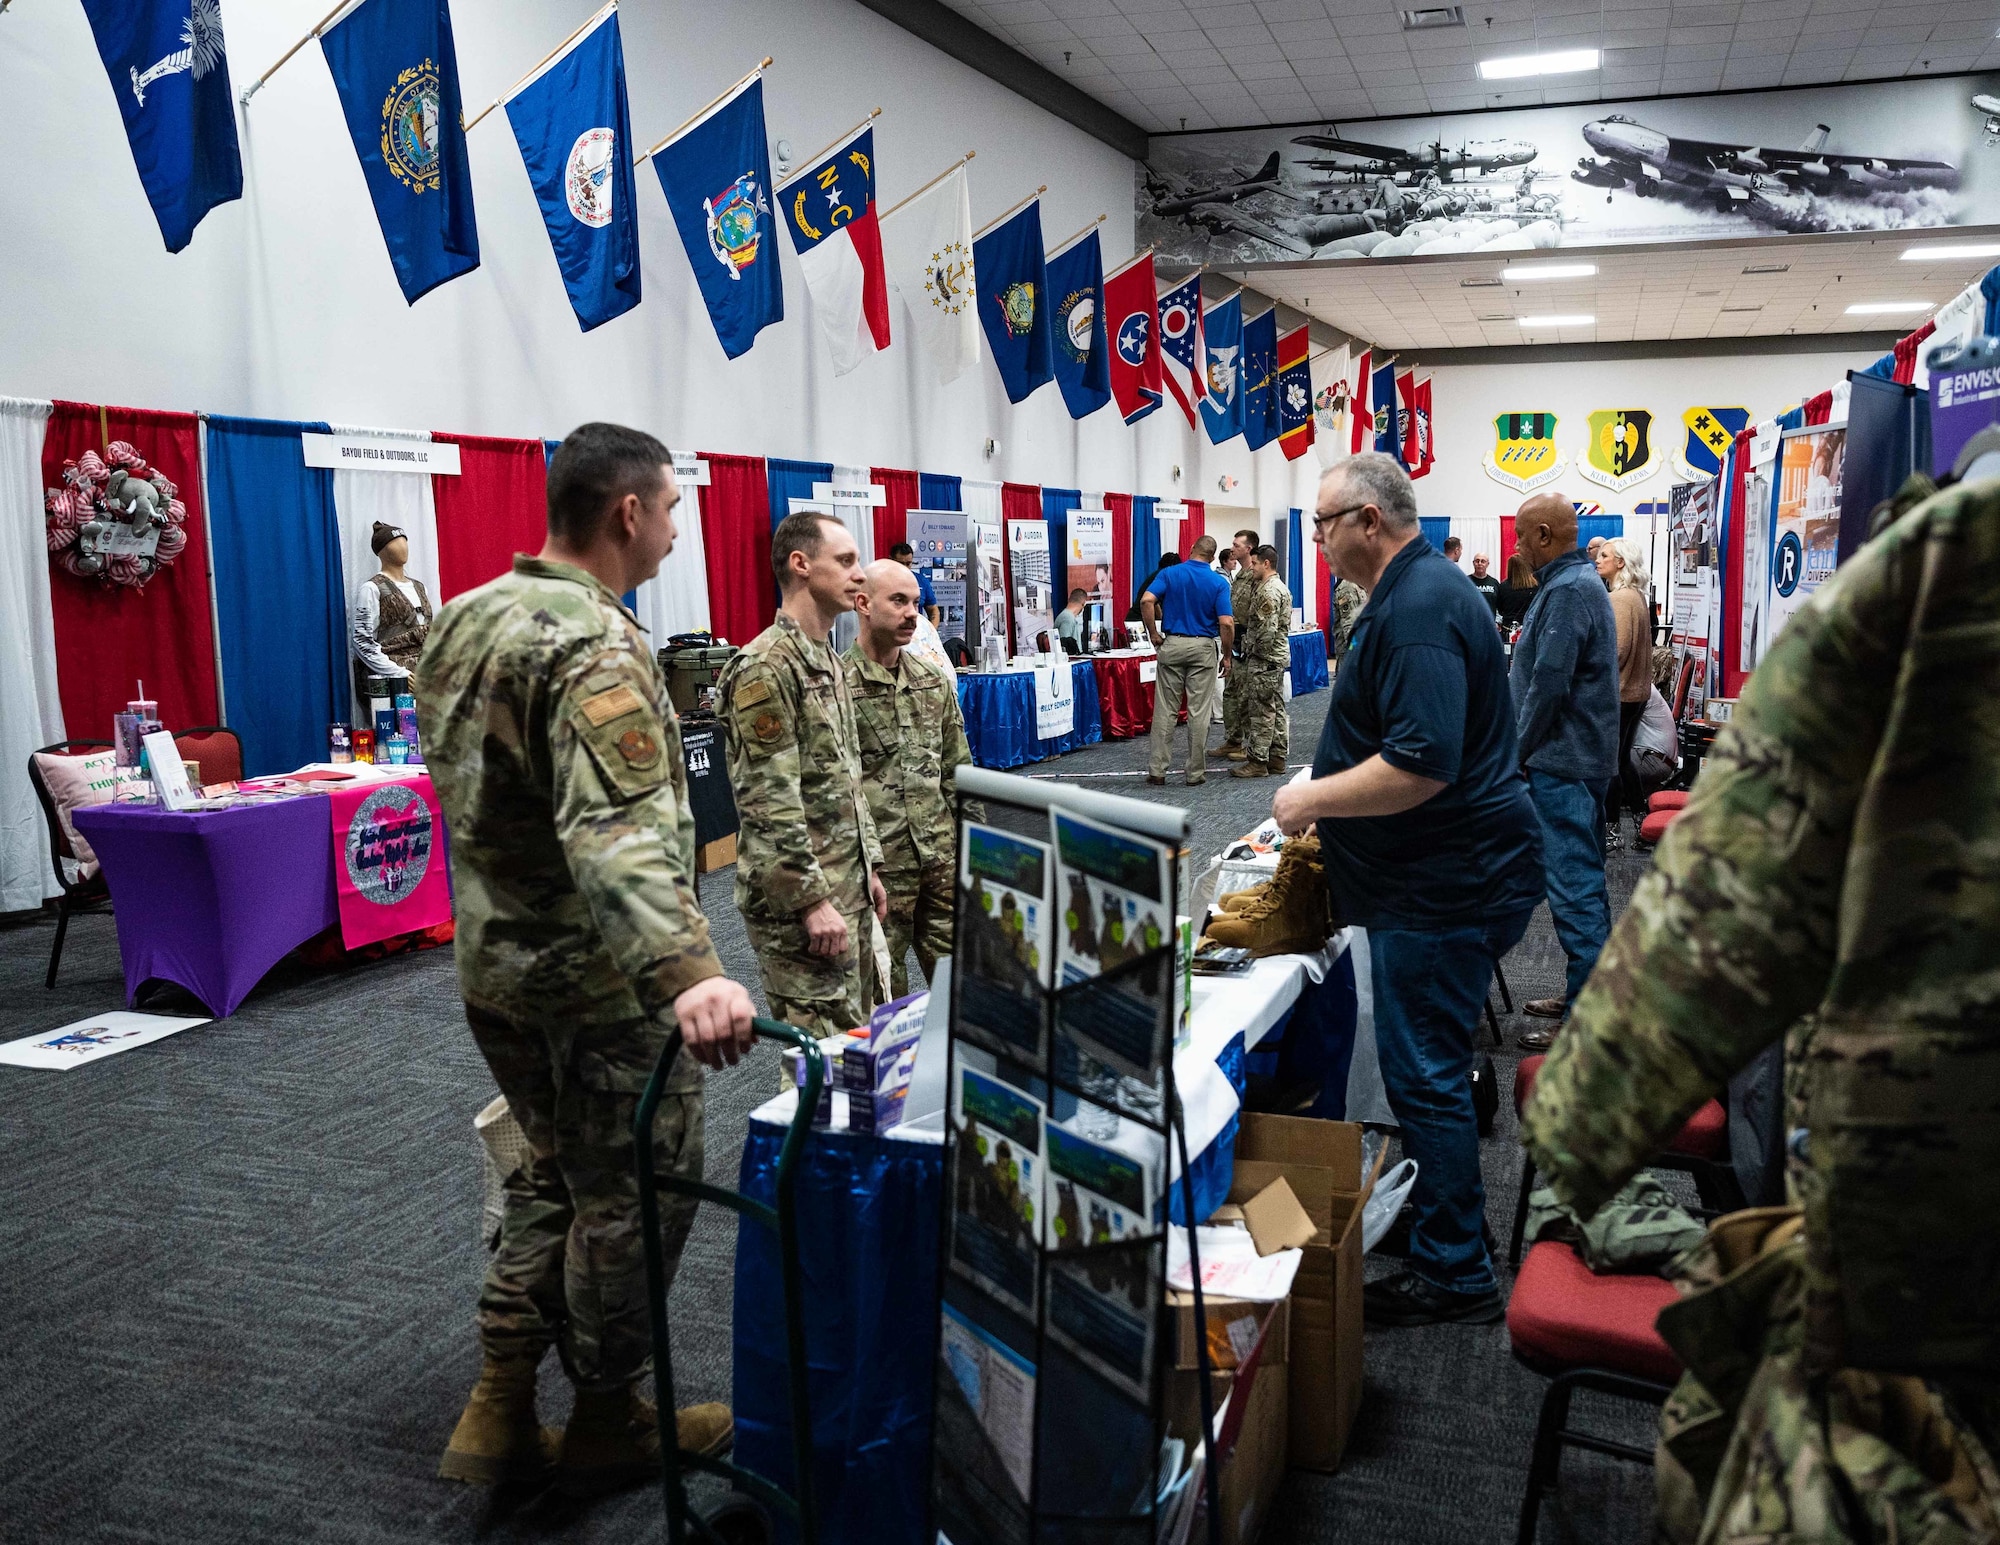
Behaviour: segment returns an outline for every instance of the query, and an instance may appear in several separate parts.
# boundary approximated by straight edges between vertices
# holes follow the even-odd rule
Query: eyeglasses
[[[1373,502],[1365,501],[1325,516],[1315,513],[1312,523],[1312,528],[1316,536],[1326,526],[1337,522],[1346,515],[1371,507]]]

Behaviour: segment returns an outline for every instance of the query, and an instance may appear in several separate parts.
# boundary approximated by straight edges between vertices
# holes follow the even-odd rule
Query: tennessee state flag
[[[1364,349],[1359,355],[1357,375],[1350,400],[1350,454],[1359,454],[1369,442],[1373,420],[1370,399],[1371,367],[1371,350]]]
[[[779,187],[777,199],[838,376],[846,374],[873,353],[889,347],[890,325],[882,246],[876,215],[872,126],[865,126]]]
[[[1314,431],[1309,360],[1310,344],[1307,327],[1302,326],[1277,340],[1277,399],[1280,447],[1287,460],[1297,460],[1313,443]]]
[[[1152,253],[1150,249],[1105,279],[1103,290],[1105,317],[1110,339],[1110,381],[1114,399],[1126,423],[1134,423],[1159,407],[1164,398],[1164,381],[1160,350],[1158,305]]]

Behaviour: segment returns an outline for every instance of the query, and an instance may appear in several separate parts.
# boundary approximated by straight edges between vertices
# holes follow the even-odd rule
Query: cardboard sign
[[[0,1045],[0,1063],[42,1070],[66,1071],[83,1064],[143,1046],[182,1030],[210,1022],[206,1017],[175,1017],[126,1011],[114,1011],[83,1019],[57,1029]]]

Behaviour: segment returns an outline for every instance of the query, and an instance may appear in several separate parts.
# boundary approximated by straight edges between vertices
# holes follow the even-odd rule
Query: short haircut
[[[1196,561],[1207,562],[1213,559],[1219,546],[1212,536],[1202,535],[1194,544],[1191,550],[1191,558]]]
[[[1081,587],[1070,590],[1068,601],[1075,602],[1080,600],[1089,601],[1089,591]]]
[[[671,453],[660,440],[641,430],[602,421],[579,425],[563,439],[548,464],[546,479],[547,521],[548,534],[571,547],[586,547],[595,541],[609,507],[631,493],[647,500],[656,495],[666,477],[663,468],[672,461]]]
[[[1442,550],[1448,555],[1462,550],[1462,543],[1460,538],[1456,536],[1447,536],[1442,543]]]
[[[782,520],[774,531],[772,542],[772,569],[781,594],[790,588],[789,556],[794,552],[803,552],[809,560],[816,558],[827,537],[823,527],[828,524],[845,529],[834,517],[819,512],[801,511],[789,515]]]
[[[1385,528],[1399,535],[1418,528],[1418,515],[1413,486],[1406,469],[1390,455],[1380,452],[1361,452],[1335,463],[1327,475],[1341,478],[1354,496],[1375,505],[1382,515]]]
[[[1255,549],[1254,556],[1274,568],[1279,564],[1279,555],[1275,547],[1270,544],[1262,544]]]
[[[1250,548],[1254,553],[1260,541],[1260,533],[1251,529],[1240,529],[1233,534],[1237,538],[1246,539]]]
[[[914,554],[914,550],[911,544],[907,542],[901,542],[891,545],[889,557],[899,562],[903,562]]]

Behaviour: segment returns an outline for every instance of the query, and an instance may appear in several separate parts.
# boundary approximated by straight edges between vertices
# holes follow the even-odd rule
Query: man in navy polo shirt
[[[1519,941],[1543,890],[1540,830],[1518,762],[1506,665],[1490,609],[1468,578],[1421,537],[1412,482],[1392,456],[1365,452],[1329,468],[1320,485],[1313,530],[1330,568],[1369,592],[1339,669],[1310,781],[1279,790],[1272,811],[1285,832],[1299,834],[1316,821],[1335,914],[1366,930],[1378,1053],[1389,1103],[1401,1125],[1404,1152],[1418,1162],[1409,1270],[1364,1288],[1364,1314],[1369,1324],[1493,1323],[1505,1313],[1484,1239],[1484,1196],[1470,1083],[1477,1025],[1495,962]]]
[[[1185,781],[1189,787],[1204,784],[1208,729],[1214,715],[1218,664],[1224,676],[1228,674],[1234,627],[1228,581],[1210,566],[1218,547],[1213,537],[1203,536],[1194,544],[1189,560],[1158,572],[1140,598],[1142,617],[1157,651],[1155,712],[1151,727],[1148,784],[1164,785],[1182,694],[1187,697],[1189,742]]]

